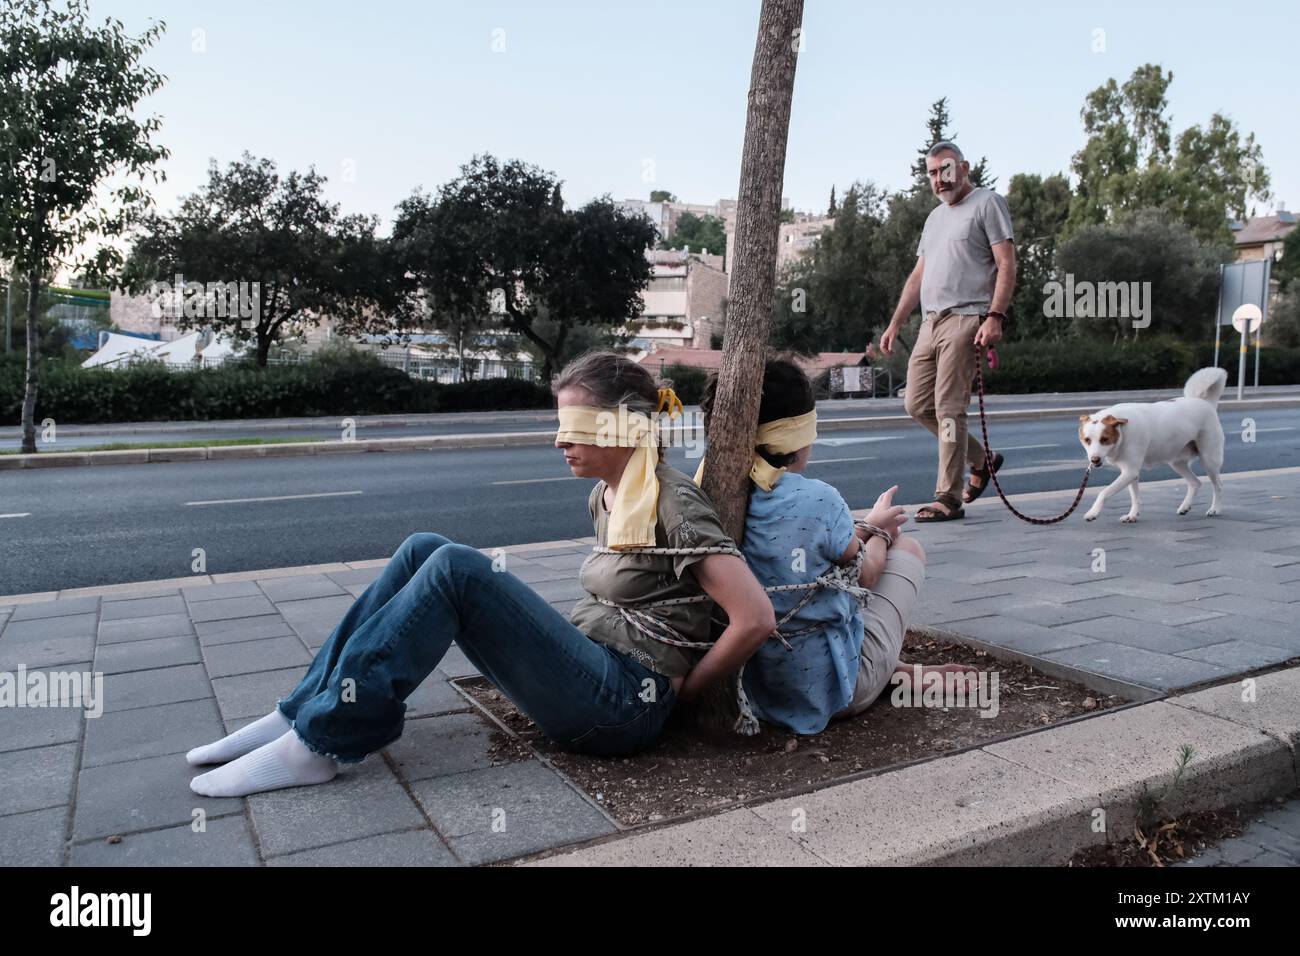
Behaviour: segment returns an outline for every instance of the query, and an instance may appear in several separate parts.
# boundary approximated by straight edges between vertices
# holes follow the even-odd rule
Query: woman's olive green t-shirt
[[[675,555],[592,552],[580,569],[580,581],[587,593],[627,606],[704,594],[689,568],[708,555]],[[660,460],[655,472],[660,486],[656,514],[656,546],[672,548],[737,547],[724,532],[708,496],[687,476]],[[571,623],[590,637],[635,659],[649,669],[668,676],[685,676],[704,653],[650,639],[626,621],[616,608],[610,607],[589,596],[579,601],[570,614]],[[712,600],[649,609],[656,617],[672,626],[687,641],[706,643],[711,640]],[[600,481],[588,499],[598,545],[606,546],[609,514],[604,505],[605,481]]]

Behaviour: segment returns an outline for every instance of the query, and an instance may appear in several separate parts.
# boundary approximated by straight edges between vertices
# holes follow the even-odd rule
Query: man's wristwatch
[[[989,310],[988,312],[984,313],[983,318],[994,318],[1004,322],[1008,319],[1005,313],[995,310]]]

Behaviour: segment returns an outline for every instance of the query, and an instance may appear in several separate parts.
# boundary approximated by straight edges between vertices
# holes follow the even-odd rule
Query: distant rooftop
[[[713,371],[721,367],[722,350],[678,347],[661,347],[637,360],[642,364],[648,364],[655,368],[661,362],[666,366],[679,365]],[[814,357],[794,356],[795,360],[809,376],[814,377],[829,368],[858,365],[866,359],[863,352],[823,352]]]
[[[1234,228],[1234,241],[1236,245],[1259,245],[1284,239],[1297,225],[1296,214],[1280,206],[1274,213],[1268,216],[1253,217],[1243,224],[1233,223]]]

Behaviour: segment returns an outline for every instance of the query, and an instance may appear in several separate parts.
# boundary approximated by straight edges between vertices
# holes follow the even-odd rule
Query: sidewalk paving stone
[[[104,684],[104,714],[171,703],[204,699],[213,697],[213,690],[201,664],[190,664],[153,670],[127,672],[106,677]]]
[[[1185,651],[1178,652],[1179,655],[1219,666],[1227,670],[1266,667],[1300,656],[1300,652],[1278,647],[1246,641],[1233,640]]]
[[[189,614],[185,613],[164,614],[151,617],[115,620],[101,623],[99,627],[99,640],[101,644],[117,643],[186,635],[195,633]]]
[[[333,581],[342,588],[347,588],[354,585],[361,585],[363,589],[379,577],[383,568],[370,568],[366,569],[353,569],[345,571],[332,572],[327,575],[329,579]]]
[[[405,717],[409,719],[443,713],[469,710],[472,706],[451,684],[441,671],[435,670],[416,690],[406,701],[407,709]]]
[[[441,866],[458,866],[458,860],[435,833],[428,829],[416,829],[353,840],[328,846],[275,857],[267,861],[267,866],[411,867]]]
[[[95,654],[94,669],[107,675],[132,671],[149,670],[179,665],[201,663],[199,642],[195,636],[183,635],[113,644],[101,644]]]
[[[294,630],[277,614],[249,618],[231,619],[195,624],[201,646],[205,648],[210,646],[276,638],[296,636]]]
[[[76,844],[71,848],[70,865],[94,867],[169,866],[254,866],[258,863],[256,850],[245,816],[241,813],[207,820],[203,830],[196,832],[191,824],[123,836],[121,843],[111,844],[102,839]]]
[[[1157,653],[1175,654],[1223,642],[1230,639],[1225,633],[1208,631],[1203,623],[1174,627],[1139,620],[1132,618],[1098,613],[1089,621],[1066,625],[1068,629],[1093,636],[1096,640],[1116,643]]]
[[[456,679],[480,676],[480,673],[459,648],[453,643],[439,664],[438,669],[449,678]]]
[[[302,599],[277,602],[276,607],[281,616],[294,627],[300,622],[313,621],[325,622],[331,626],[336,625],[354,602],[354,598],[339,589],[339,593],[335,595],[314,597]]]
[[[203,650],[203,658],[209,677],[213,679],[285,668],[299,665],[308,666],[311,662],[311,656],[299,638],[294,637],[279,637],[209,646]]]
[[[224,721],[247,717],[260,717],[270,713],[279,700],[291,692],[306,673],[307,668],[303,666],[214,679],[211,684]]]
[[[31,640],[49,640],[73,637],[95,637],[98,613],[79,613],[74,615],[60,616],[51,616],[22,620],[12,620],[6,623],[3,633],[3,639],[6,644]]]
[[[992,615],[973,619],[951,621],[943,624],[942,629],[1018,651],[1029,652],[1042,656],[1056,651],[1093,646],[1096,642],[1088,635],[1061,628],[1048,627],[1011,618]]]
[[[276,613],[276,606],[263,594],[209,600],[197,602],[191,601],[189,614],[195,623],[240,618],[247,618]]]
[[[1230,671],[1210,664],[1171,655],[1156,653],[1122,644],[1103,641],[1046,653],[1042,655],[1049,660],[1092,672],[1125,680],[1145,686],[1168,690],[1177,689],[1228,676]]]
[[[94,655],[95,640],[91,636],[38,639],[32,638],[0,641],[0,671],[16,671],[20,666],[32,670],[57,667],[64,669],[71,665],[89,661]]]
[[[496,766],[491,750],[492,736],[500,731],[477,713],[459,713],[407,720],[400,739],[387,747],[386,751],[400,777],[410,782]]]
[[[189,783],[197,771],[175,754],[83,768],[79,776],[72,842],[193,823],[195,810],[203,810],[208,826],[219,816],[243,813],[243,801],[238,798],[212,798],[200,796],[189,789]]]
[[[158,616],[164,614],[183,614],[188,610],[184,599],[179,593],[174,595],[124,600],[104,600],[101,611],[101,621],[111,621]]]
[[[491,768],[432,778],[414,783],[411,791],[457,855],[470,865],[497,861],[614,832],[613,823],[576,793],[555,772],[535,761],[524,761]]]
[[[261,589],[267,597],[278,605],[283,603],[312,598],[331,596],[340,596],[345,593],[343,587],[325,574],[271,579],[258,582]],[[354,572],[336,572],[340,573],[356,573]]]
[[[247,798],[250,811],[264,854],[268,858],[358,838],[427,826],[424,816],[381,757],[372,755],[363,762],[345,767],[335,779],[323,785],[257,794]]]
[[[1287,624],[1295,625],[1297,618],[1297,609],[1291,605],[1238,595],[1223,595],[1209,598],[1200,602],[1200,606],[1235,615]]]
[[[40,619],[50,617],[60,617],[98,612],[100,604],[100,597],[87,597],[86,598],[66,599],[27,604],[21,604],[14,606],[10,615],[10,621],[15,622]]]
[[[189,604],[202,603],[210,601],[241,597],[251,597],[262,596],[262,592],[255,581],[246,581],[215,584],[196,585],[182,589],[182,593]]]
[[[70,800],[76,773],[76,743],[68,743],[31,749],[0,753],[0,816],[66,805]]]
[[[61,806],[0,817],[0,867],[56,866],[60,864],[65,842],[64,835],[68,810],[66,806]]]
[[[82,761],[83,768],[138,760],[171,754],[182,754],[200,744],[218,739],[226,734],[214,698],[208,698],[107,713],[100,717],[87,720]]]
[[[84,711],[78,706],[36,707],[0,707],[0,752],[4,752],[43,747],[65,743],[76,743],[81,738],[81,723]]]

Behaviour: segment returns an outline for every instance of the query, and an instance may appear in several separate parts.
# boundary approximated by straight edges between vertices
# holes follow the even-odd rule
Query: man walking
[[[975,369],[975,346],[986,348],[1000,341],[1014,288],[1016,267],[1010,211],[1003,196],[970,182],[970,165],[952,142],[939,142],[927,151],[926,169],[932,191],[942,201],[928,216],[918,248],[917,264],[905,284],[892,320],[880,340],[881,350],[891,355],[900,328],[919,303],[924,319],[908,364],[905,407],[909,415],[939,438],[939,464],[935,501],[917,510],[917,522],[953,520],[964,517],[963,503],[977,499],[1004,460],[999,453],[988,463],[983,446],[968,432],[967,413]],[[971,470],[970,481],[962,488],[968,463]]]

